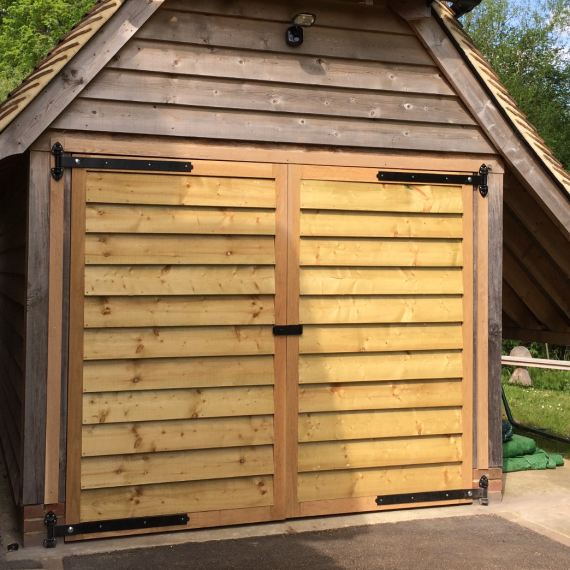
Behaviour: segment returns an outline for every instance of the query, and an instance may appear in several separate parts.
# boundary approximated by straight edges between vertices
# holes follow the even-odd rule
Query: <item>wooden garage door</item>
[[[67,523],[189,512],[191,527],[267,520],[284,517],[284,417],[275,402],[284,402],[286,339],[273,337],[274,322],[285,323],[286,227],[275,219],[286,220],[286,166],[197,162],[191,175],[84,170],[73,170],[72,259],[69,438],[67,496]]]
[[[289,404],[290,425],[297,429],[296,457],[289,459],[298,466],[288,479],[288,497],[298,497],[289,503],[288,517],[375,509],[376,495],[470,488],[472,476],[471,442],[473,314],[472,187],[386,184],[377,183],[378,170],[319,167],[297,167],[290,173],[291,245],[289,263],[288,320],[304,324],[303,336],[288,341],[289,387],[298,394]]]

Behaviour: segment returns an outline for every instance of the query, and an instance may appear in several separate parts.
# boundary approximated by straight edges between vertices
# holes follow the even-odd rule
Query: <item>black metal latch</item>
[[[273,332],[274,336],[299,336],[303,334],[303,325],[284,325],[282,326],[273,326]]]
[[[55,167],[51,169],[52,176],[57,181],[61,180],[64,172],[64,168],[87,168],[99,170],[105,169],[145,171],[166,172],[189,173],[193,170],[193,166],[191,162],[152,160],[130,159],[121,159],[90,157],[80,157],[64,156],[64,150],[62,145],[57,141],[53,146],[51,151],[55,159]]]
[[[412,172],[390,172],[380,171],[377,176],[379,182],[396,182],[408,184],[445,184],[472,185],[478,188],[482,196],[486,197],[489,191],[488,182],[489,167],[483,163],[478,174],[459,174],[461,175]]]
[[[88,522],[65,525],[57,525],[57,517],[52,510],[45,515],[44,523],[47,528],[47,537],[44,541],[44,548],[55,548],[57,543],[57,537],[75,536],[80,535],[122,531],[187,525],[189,518],[187,514],[145,517]]]
[[[438,502],[457,500],[472,500],[479,499],[482,505],[488,506],[488,490],[489,482],[487,476],[484,475],[480,480],[478,489],[457,490],[403,494],[378,496],[375,503],[379,506],[394,506],[404,504]]]

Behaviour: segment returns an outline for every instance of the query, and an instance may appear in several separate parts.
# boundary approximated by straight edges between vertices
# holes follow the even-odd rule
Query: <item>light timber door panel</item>
[[[288,322],[304,325],[303,335],[288,342],[288,397],[296,399],[296,405],[288,401],[289,432],[298,444],[288,446],[288,476],[288,516],[305,516],[374,509],[376,495],[471,488],[471,439],[473,322],[472,287],[472,188],[457,186],[404,185],[377,182],[378,170],[306,166],[290,169],[289,186],[290,232],[288,299]]]
[[[67,523],[188,512],[192,528],[376,509],[376,495],[470,488],[472,479],[473,267],[472,187],[377,183],[377,169],[196,161],[192,174],[149,173],[96,170],[73,170],[71,315],[67,500]],[[304,325],[302,336],[273,336],[274,324]]]
[[[74,170],[73,175],[72,270],[70,392],[70,435],[67,519],[68,523],[178,513],[212,513],[222,522],[233,517],[238,523],[284,518],[285,375],[286,339],[273,337],[272,326],[285,323],[287,166],[197,161],[191,175],[100,170]]]

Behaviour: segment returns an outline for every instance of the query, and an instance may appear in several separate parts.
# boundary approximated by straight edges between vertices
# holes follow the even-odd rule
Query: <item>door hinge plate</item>
[[[57,141],[52,147],[51,153],[55,158],[55,167],[51,169],[52,177],[57,181],[61,180],[64,172],[64,168],[85,168],[97,170],[105,170],[107,169],[129,171],[145,171],[166,172],[189,173],[193,170],[193,166],[191,162],[187,161],[178,161],[152,160],[113,158],[83,157],[64,156],[64,147]]]
[[[489,482],[487,476],[483,475],[479,482],[479,488],[471,489],[415,493],[378,496],[375,503],[379,506],[395,506],[405,504],[453,501],[456,500],[471,500],[480,499],[481,504],[487,506],[488,504],[488,490]]]
[[[393,182],[407,184],[440,184],[463,185],[471,185],[478,188],[482,196],[486,197],[488,193],[488,179],[489,169],[484,163],[480,169],[478,174],[442,174],[426,172],[393,172],[379,171],[377,177],[380,182]]]
[[[47,528],[47,537],[44,541],[44,548],[55,548],[57,537],[67,537],[90,534],[98,534],[103,533],[175,526],[185,526],[189,522],[189,518],[187,514],[157,516],[121,519],[76,523],[78,524],[57,525],[57,517],[51,510],[45,517],[44,523]]]

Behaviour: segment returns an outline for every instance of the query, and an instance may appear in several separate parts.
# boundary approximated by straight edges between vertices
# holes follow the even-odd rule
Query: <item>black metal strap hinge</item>
[[[379,182],[392,182],[408,184],[441,184],[472,185],[478,188],[483,197],[488,196],[488,179],[489,169],[484,163],[480,169],[478,174],[462,174],[458,175],[414,172],[390,172],[380,171],[377,176]]]
[[[57,541],[57,537],[76,536],[81,535],[144,529],[187,525],[189,517],[185,514],[145,517],[88,522],[66,525],[57,525],[57,517],[51,510],[44,519],[44,523],[47,528],[47,537],[44,541],[44,548],[55,548]]]
[[[479,499],[482,505],[488,506],[488,490],[489,482],[487,477],[483,476],[480,480],[478,489],[456,490],[402,494],[378,496],[375,503],[379,506],[393,506],[416,503],[417,504],[433,502],[441,502],[457,500],[472,500]]]
[[[273,326],[273,332],[274,336],[299,336],[303,334],[303,325],[285,325],[283,326]]]
[[[133,159],[120,159],[89,157],[80,157],[64,156],[64,150],[62,145],[57,141],[53,146],[51,151],[55,158],[55,167],[51,169],[52,175],[57,182],[63,177],[64,168],[86,168],[100,170],[104,169],[146,171],[165,172],[189,173],[193,170],[193,166],[191,162]]]

